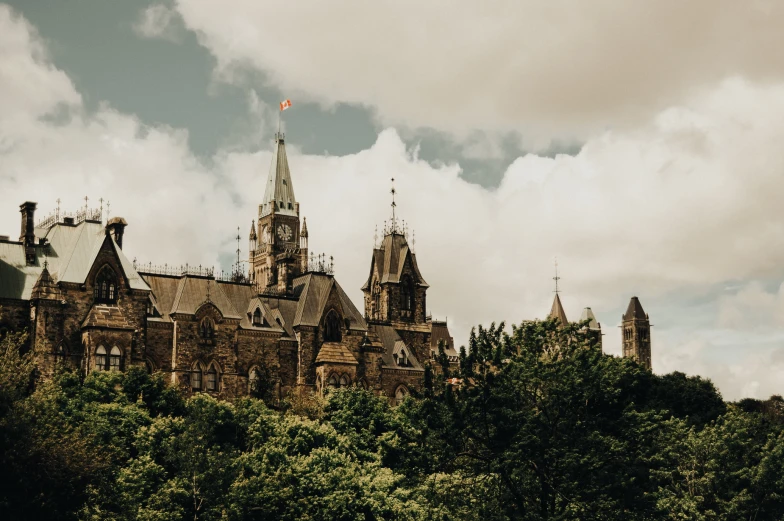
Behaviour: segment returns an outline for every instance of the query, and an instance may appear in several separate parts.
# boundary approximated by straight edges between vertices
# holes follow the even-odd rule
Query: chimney
[[[21,222],[21,229],[20,242],[24,242],[25,246],[33,245],[35,241],[34,226],[34,213],[37,207],[37,203],[28,201],[20,205],[20,211],[22,215]]]
[[[122,243],[124,232],[125,227],[127,226],[127,222],[124,218],[120,217],[112,217],[107,223],[106,227],[106,231],[107,235],[111,235],[114,239],[118,246],[122,249]]]
[[[26,265],[34,265],[36,260],[35,248],[34,213],[37,207],[37,203],[28,201],[20,205],[21,221],[21,230],[20,241],[25,245]]]

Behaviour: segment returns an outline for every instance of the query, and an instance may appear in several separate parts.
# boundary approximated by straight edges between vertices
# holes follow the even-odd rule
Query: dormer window
[[[96,277],[94,289],[94,298],[97,303],[106,303],[111,304],[116,303],[117,297],[117,278],[113,270],[107,266],[104,266]]]
[[[256,308],[256,309],[253,314],[252,324],[255,326],[262,326],[262,315],[260,309],[261,308]]]

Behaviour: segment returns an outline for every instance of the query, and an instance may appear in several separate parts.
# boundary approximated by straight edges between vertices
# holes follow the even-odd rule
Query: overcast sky
[[[784,393],[784,64],[784,3],[772,1],[544,2],[390,2],[302,1],[295,4],[254,0],[131,2],[116,0],[22,0],[0,5],[0,234],[16,235],[19,225],[18,204],[37,200],[41,217],[53,210],[59,197],[65,210],[102,198],[111,200],[111,213],[127,218],[126,254],[143,262],[230,266],[240,226],[242,257],[247,258],[247,234],[263,194],[280,99],[290,98],[294,106],[283,114],[293,183],[309,228],[311,249],[334,255],[338,280],[358,306],[369,266],[375,226],[389,218],[389,178],[397,179],[398,213],[416,233],[418,265],[430,286],[428,304],[435,318],[447,317],[457,345],[465,344],[472,325],[546,317],[553,297],[553,260],[558,259],[564,307],[572,320],[590,305],[603,326],[605,352],[620,355],[620,317],[634,294],[651,316],[654,372],[679,371],[711,377],[728,400]]]

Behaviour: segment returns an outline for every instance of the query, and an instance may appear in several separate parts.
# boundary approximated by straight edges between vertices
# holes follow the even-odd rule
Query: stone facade
[[[18,241],[0,237],[0,329],[30,330],[30,343],[37,348],[40,373],[47,378],[60,364],[81,371],[124,370],[134,365],[165,373],[170,382],[188,392],[206,392],[225,398],[260,394],[274,402],[299,389],[322,392],[331,387],[357,385],[398,401],[422,385],[425,365],[431,362],[439,341],[445,342],[448,358],[456,364],[457,354],[445,323],[430,320],[426,305],[426,285],[403,233],[393,224],[371,256],[371,275],[364,288],[365,312],[359,312],[336,280],[326,258],[308,258],[308,231],[295,198],[282,136],[277,142],[264,196],[251,227],[248,275],[237,273],[225,280],[202,268],[161,269],[130,262],[121,249],[127,221],[117,216],[104,224],[101,213],[84,209],[71,216],[56,214],[34,226],[35,202],[21,204],[22,232]]]

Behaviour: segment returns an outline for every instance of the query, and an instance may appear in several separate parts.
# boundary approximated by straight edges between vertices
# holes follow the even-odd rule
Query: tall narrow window
[[[337,312],[333,309],[328,312],[324,322],[324,342],[340,342],[342,339],[341,324],[341,320]]]
[[[107,354],[106,349],[102,346],[98,346],[95,352],[95,370],[100,371],[106,370],[107,366]]]
[[[121,365],[121,353],[120,349],[115,345],[111,350],[109,358],[109,369],[112,371],[120,371]]]
[[[401,281],[401,307],[403,311],[413,312],[414,304],[414,296],[415,292],[413,282],[409,276],[405,276]]]
[[[349,387],[350,381],[347,375],[342,375],[340,378],[339,385],[341,388],[345,387]]]
[[[206,386],[208,391],[217,391],[218,385],[218,379],[217,370],[213,364],[207,372],[207,379]]]
[[[194,391],[201,390],[202,386],[202,372],[200,366],[196,365],[193,369],[191,375],[191,386]]]

